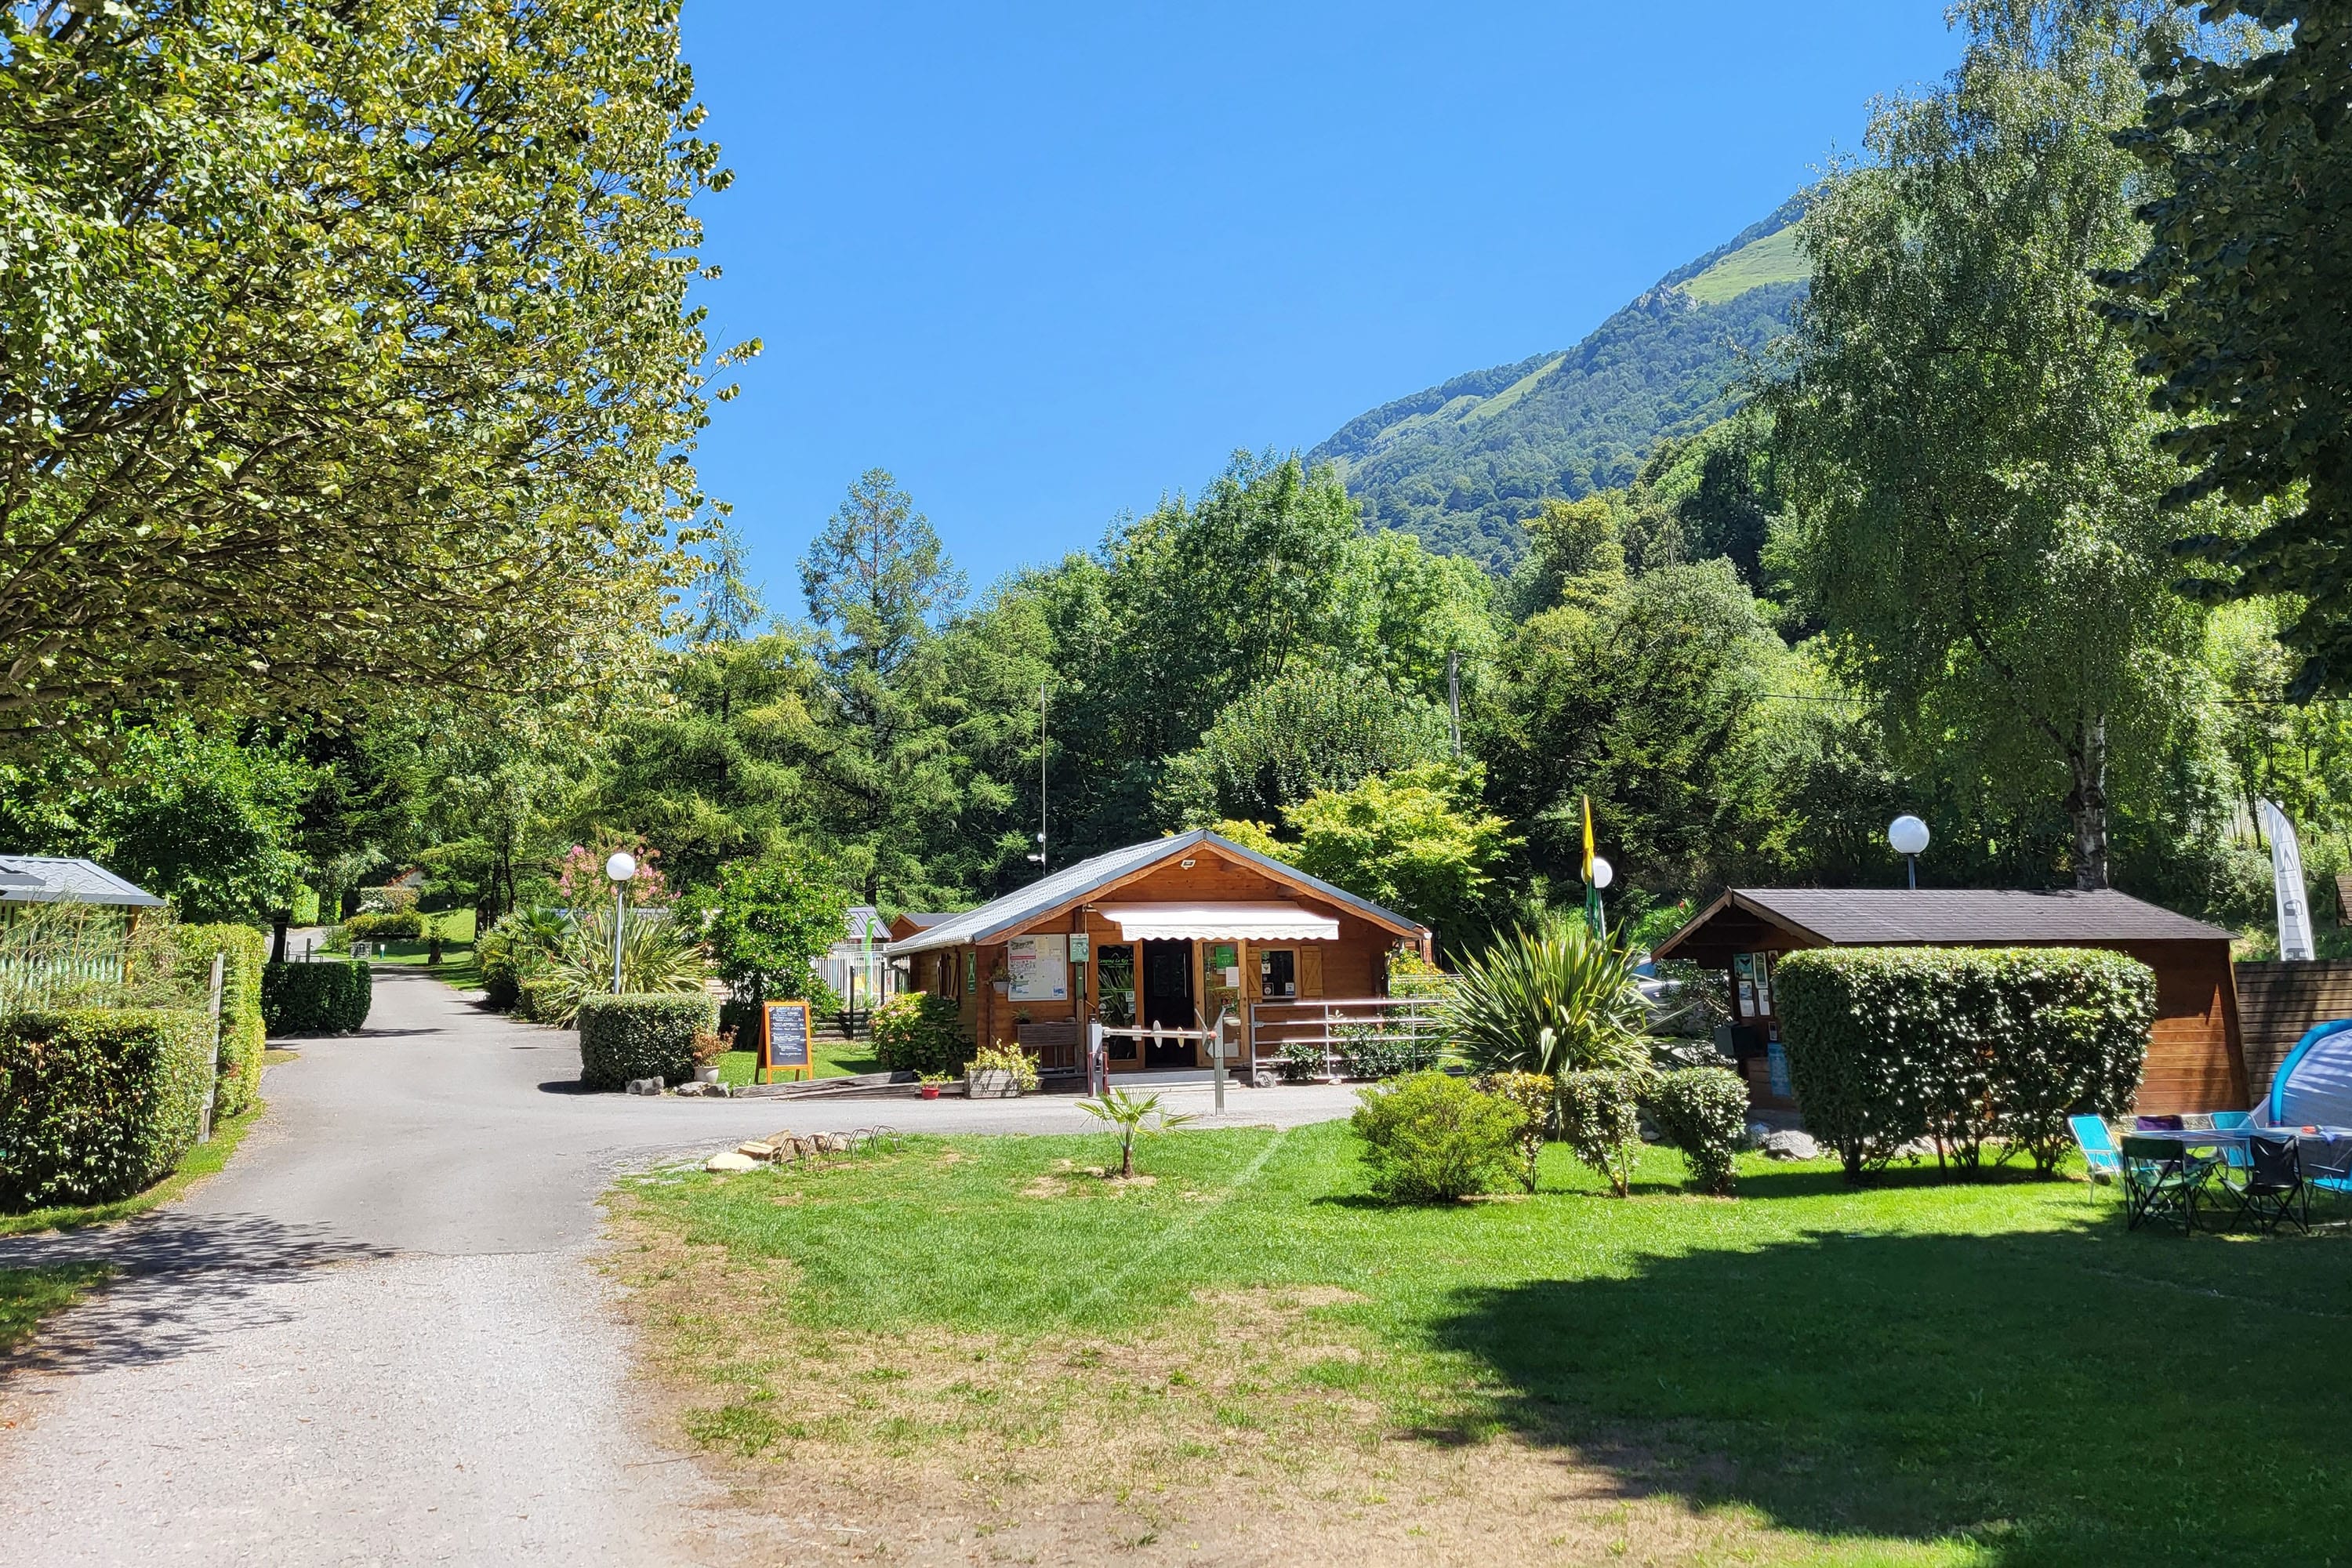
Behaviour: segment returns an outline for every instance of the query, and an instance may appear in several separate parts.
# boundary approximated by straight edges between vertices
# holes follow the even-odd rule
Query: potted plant
[[[1017,1045],[1002,1043],[981,1047],[966,1068],[966,1098],[1012,1098],[1035,1089],[1039,1080],[1035,1059]]]
[[[949,1080],[949,1075],[942,1073],[925,1073],[920,1076],[920,1097],[925,1100],[936,1100],[940,1098],[942,1084]]]

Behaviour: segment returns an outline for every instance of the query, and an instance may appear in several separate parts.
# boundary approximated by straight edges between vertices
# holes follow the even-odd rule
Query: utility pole
[[[1039,689],[1040,713],[1040,826],[1036,835],[1037,851],[1026,858],[1039,866],[1041,880],[1047,872],[1047,688],[1042,681]]]

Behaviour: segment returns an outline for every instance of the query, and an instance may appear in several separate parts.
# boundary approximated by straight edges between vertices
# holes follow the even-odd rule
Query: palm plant
[[[676,910],[630,910],[621,932],[619,991],[629,994],[690,993],[700,990],[710,969],[698,926]],[[583,997],[614,992],[614,907],[603,906],[575,915],[544,973],[558,978],[552,1001],[558,1021],[570,1021]]]
[[[1133,1150],[1139,1131],[1163,1131],[1198,1119],[1192,1113],[1172,1113],[1160,1110],[1159,1094],[1139,1097],[1124,1089],[1110,1089],[1098,1099],[1079,1100],[1079,1108],[1113,1126],[1121,1141],[1121,1179],[1135,1175]],[[1155,1122],[1150,1129],[1144,1125],[1148,1119]]]
[[[1638,988],[1633,951],[1593,935],[1582,921],[1566,920],[1532,933],[1521,930],[1481,956],[1465,961],[1449,1010],[1451,1028],[1459,1048],[1474,1068],[1483,1073],[1526,1072],[1559,1076],[1576,1071],[1641,1068],[1648,1060],[1640,1040],[1647,1008]]]

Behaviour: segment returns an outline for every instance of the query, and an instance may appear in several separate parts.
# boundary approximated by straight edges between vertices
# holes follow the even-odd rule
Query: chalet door
[[[1128,943],[1099,944],[1095,951],[1098,1019],[1108,1029],[1127,1029],[1137,1022],[1139,992],[1135,946]],[[1110,1060],[1125,1063],[1136,1062],[1139,1047],[1132,1034],[1108,1034],[1105,1046]]]
[[[1183,1029],[1197,1029],[1193,981],[1192,943],[1188,941],[1166,940],[1142,942],[1142,1021],[1145,1026]],[[1146,1038],[1145,1067],[1192,1066],[1195,1059],[1192,1042],[1186,1039],[1162,1041]]]

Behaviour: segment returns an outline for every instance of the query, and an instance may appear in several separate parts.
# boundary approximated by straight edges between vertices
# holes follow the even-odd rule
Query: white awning
[[[1295,904],[1276,902],[1234,902],[1208,904],[1157,903],[1101,906],[1097,912],[1118,926],[1124,940],[1297,941],[1330,941],[1339,937],[1338,920],[1315,914]]]

